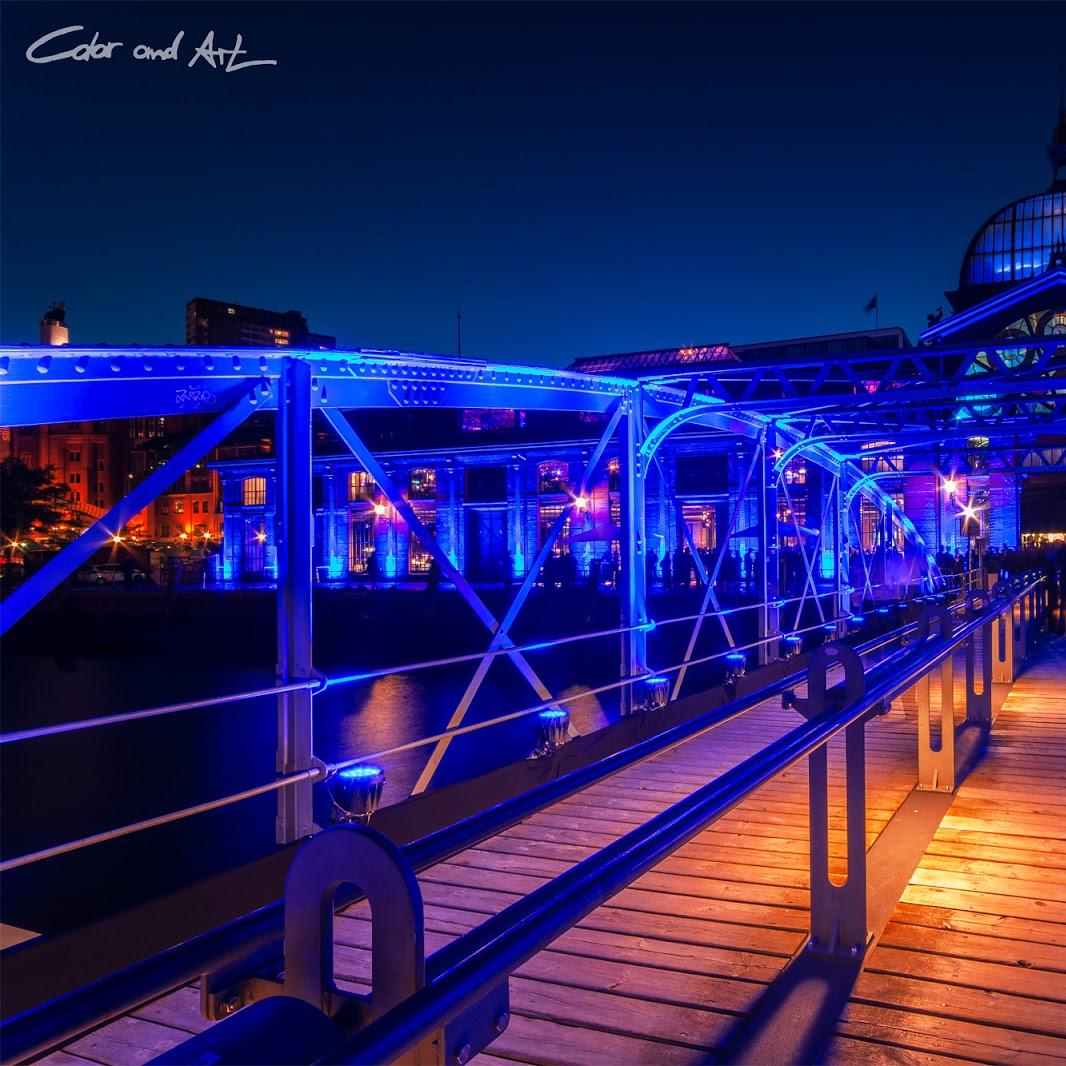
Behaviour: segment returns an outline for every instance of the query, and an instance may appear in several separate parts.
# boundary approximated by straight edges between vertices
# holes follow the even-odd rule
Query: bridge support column
[[[280,379],[276,431],[277,467],[278,472],[275,540],[277,555],[277,677],[280,684],[312,678],[312,558],[313,530],[311,428],[311,370],[307,361],[286,357]],[[312,750],[312,698],[309,688],[279,695],[277,719],[277,771],[281,776],[309,769],[314,765]],[[306,781],[278,790],[276,841],[285,844],[313,833],[312,782]]]
[[[776,431],[772,427],[759,445],[760,453],[758,458],[759,474],[758,517],[759,522],[760,584],[758,592],[762,600],[762,607],[758,615],[759,621],[758,638],[761,642],[780,635],[779,578],[777,477],[774,471],[773,451],[777,443]],[[760,643],[758,650],[758,664],[765,665],[777,656],[780,649],[771,643]]]
[[[647,622],[645,553],[647,549],[645,505],[645,479],[640,465],[643,461],[640,452],[644,437],[643,392],[637,385],[626,400],[624,441],[620,457],[620,479],[622,542],[621,588],[619,592],[622,627],[640,626]],[[637,675],[645,671],[647,666],[647,650],[646,631],[633,629],[622,634],[620,674],[623,678]],[[633,713],[637,707],[632,684],[621,689],[621,707],[623,715]]]

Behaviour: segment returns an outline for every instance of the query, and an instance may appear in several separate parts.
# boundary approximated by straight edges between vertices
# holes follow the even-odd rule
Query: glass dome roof
[[[984,224],[972,240],[963,261],[960,277],[960,289],[975,286],[1016,282],[1041,274],[1047,269],[1052,251],[1066,241],[1066,189],[1054,188],[1050,191],[1018,200],[1001,209]]]

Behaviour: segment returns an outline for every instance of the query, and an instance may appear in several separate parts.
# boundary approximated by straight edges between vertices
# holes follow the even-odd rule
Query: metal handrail
[[[0,861],[0,874],[12,870],[140,832],[183,820],[307,781],[314,782],[325,779],[337,772],[363,763],[427,746],[446,739],[475,732],[539,713],[547,708],[620,689],[657,674],[667,674],[715,660],[737,651],[749,650],[782,639],[778,634],[746,645],[731,648],[697,659],[628,677],[567,696],[555,698],[491,719],[454,728],[380,751],[330,763],[320,761],[310,769],[278,778],[263,784],[154,817],[131,823]],[[314,686],[321,691],[321,681],[279,687],[264,692],[291,691]],[[916,627],[913,623],[895,630],[887,643]],[[793,631],[793,635],[818,631],[823,623]],[[128,720],[154,715],[131,713],[122,717]],[[103,719],[95,724],[111,724],[111,719]],[[156,709],[157,714],[169,713],[167,708]],[[72,730],[79,723],[71,723]]]
[[[0,745],[158,717],[309,689],[314,696],[331,687],[365,681],[396,674],[480,661],[484,659],[543,650],[581,641],[654,629],[707,617],[707,613],[674,617],[525,644],[379,668],[337,677],[324,677],[185,701],[137,710],[18,730],[0,734]],[[763,602],[716,611],[712,617],[728,616],[765,608]],[[776,636],[724,652],[749,649],[780,639]],[[814,596],[775,600],[775,606],[785,606]],[[795,634],[812,631],[818,626],[788,632]],[[819,593],[819,597],[836,595],[835,590]]]
[[[800,726],[660,814],[547,883],[435,953],[426,962],[428,985],[317,1060],[324,1063],[391,1062],[441,1027],[556,938],[768,782],[851,726],[878,712],[885,703],[909,688],[984,626],[1008,611],[1041,582],[1042,578],[968,622],[950,637],[936,637],[919,647],[910,662],[898,663],[855,703],[838,711],[824,713]]]
[[[51,1047],[56,1043],[199,976],[242,951],[255,950],[280,938],[283,926],[283,904],[277,901],[106,977],[10,1019],[0,1025],[0,1034],[6,1057],[20,1059]],[[423,871],[540,810],[618,772],[733,719],[804,681],[808,673],[804,667],[769,685],[630,746],[588,766],[580,768],[403,846],[402,851],[416,873]],[[854,649],[865,655],[892,642],[894,636],[874,638]],[[337,892],[337,906],[347,906],[361,898],[360,892],[342,889]],[[889,663],[904,652],[897,651],[883,661]]]
[[[311,679],[136,710],[8,732],[0,734],[0,745],[141,720],[261,698],[267,698],[290,692],[309,690],[316,695],[334,686],[370,680],[385,676],[478,661],[483,659],[547,649],[579,641],[655,629],[708,616],[704,614],[681,616],[557,638],[553,640],[468,653],[462,655],[384,667],[339,677],[322,676]],[[816,631],[821,624],[789,631],[740,646],[734,646],[712,656],[690,661],[687,665],[696,665],[736,651],[748,650],[775,642],[781,637]],[[713,617],[764,609],[763,602],[715,612]],[[780,606],[799,601],[802,597],[774,601],[774,605]],[[683,663],[656,672],[667,673],[683,668]],[[528,711],[516,712],[515,717],[541,709],[546,703]],[[822,597],[836,595],[835,590],[817,594]],[[854,612],[867,618],[876,611]],[[551,701],[551,706],[566,701],[562,698]],[[913,601],[903,600],[897,605],[904,606]],[[440,734],[434,741],[449,734]]]

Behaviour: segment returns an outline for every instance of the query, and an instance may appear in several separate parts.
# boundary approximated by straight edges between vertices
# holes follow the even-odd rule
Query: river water
[[[74,593],[16,627],[2,645],[3,730],[12,730],[259,687],[273,683],[274,606],[271,593],[207,593],[170,600],[152,591]],[[8,858],[261,784],[274,777],[276,701],[262,699],[4,746],[0,751],[3,856]],[[270,795],[7,873],[0,918],[7,923],[50,933],[76,926],[265,854],[273,847],[275,798]],[[316,598],[315,665],[328,676],[483,650],[488,636],[455,593],[381,592],[361,595],[335,589]],[[444,730],[474,671],[474,662],[422,671],[397,670],[379,678],[330,688],[315,698],[314,751],[327,762],[380,751]],[[615,627],[619,616],[616,596],[582,591],[535,592],[514,635],[519,643]],[[618,635],[528,653],[529,662],[556,696],[575,695],[618,679]],[[527,757],[534,742],[535,723],[527,718],[455,739],[433,781],[436,787]],[[481,721],[539,702],[534,691],[505,658],[495,660],[466,720]],[[407,798],[432,749],[427,747],[384,758],[387,804]],[[586,734],[618,718],[618,698],[613,692],[568,703],[577,733]],[[650,660],[656,667],[680,661],[691,625],[659,626],[649,639]],[[679,591],[652,604],[659,620],[696,611],[700,592]],[[719,625],[707,623],[697,655],[723,647]],[[693,690],[718,680],[720,669],[693,670]],[[509,593],[485,594],[499,617]],[[321,787],[315,810],[321,820],[328,816],[328,801]]]

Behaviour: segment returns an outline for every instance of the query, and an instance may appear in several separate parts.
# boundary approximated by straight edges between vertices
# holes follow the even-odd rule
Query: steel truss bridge
[[[204,428],[2,602],[0,633],[5,633],[114,537],[138,513],[256,412],[275,413],[278,677],[274,686],[0,735],[5,745],[266,697],[277,699],[277,777],[240,792],[0,861],[2,873],[275,792],[278,845],[306,843],[291,868],[285,902],[167,945],[82,989],[61,976],[43,1002],[22,1001],[20,1013],[5,1019],[5,1056],[31,1056],[205,971],[204,1010],[217,1019],[250,1002],[211,1037],[229,1049],[296,1027],[308,1042],[291,1061],[384,1061],[404,1056],[464,1062],[507,1028],[507,974],[738,802],[803,758],[810,762],[812,957],[863,959],[868,931],[863,787],[847,789],[848,877],[842,886],[826,877],[829,808],[826,751],[831,738],[846,736],[848,782],[864,781],[863,728],[895,695],[919,692],[919,782],[949,796],[957,784],[950,665],[956,653],[967,655],[966,722],[988,737],[993,679],[1011,682],[1030,642],[1046,630],[1048,585],[1035,576],[1014,586],[944,580],[914,524],[880,483],[894,477],[962,470],[979,450],[987,467],[1011,472],[1061,468],[1066,427],[1066,345],[1025,341],[892,351],[777,365],[721,364],[637,380],[387,351],[314,352],[161,348],[0,349],[0,423],[6,427],[186,414],[210,416]],[[354,684],[399,668],[324,678],[312,660],[312,423],[321,420],[366,470],[486,629],[486,647],[459,658],[406,664],[404,671],[469,661],[473,676],[445,732],[417,741],[431,753],[416,792],[426,788],[454,736],[523,717],[562,712],[570,698],[549,690],[532,661],[553,642],[520,645],[511,633],[576,502],[601,479],[608,447],[619,457],[623,565],[618,628],[584,637],[619,636],[619,680],[597,691],[616,690],[628,721],[682,699],[687,671],[702,660],[722,659],[727,687],[724,708],[645,735],[611,756],[399,849],[382,836],[348,826],[320,833],[313,818],[312,789],[389,752],[359,753],[327,765],[312,750],[314,697],[331,685]],[[599,416],[600,434],[564,506],[506,610],[498,618],[448,555],[344,413],[355,409],[418,410],[438,408],[578,412]],[[414,874],[557,800],[806,683],[808,695],[788,697],[808,721],[647,823],[426,960],[419,889]],[[646,489],[651,477],[666,478],[662,450],[693,430],[723,434],[744,444],[744,473],[728,523],[729,537],[739,528],[745,499],[756,504],[760,559],[756,604],[723,610],[716,591],[722,555],[709,571],[682,521],[703,593],[698,613],[684,618],[653,619],[646,582]],[[356,1001],[332,985],[332,951],[314,914],[332,914],[336,885],[346,881],[361,888],[397,948],[373,951],[373,995]],[[786,599],[779,587],[779,497],[793,513],[790,465],[800,459],[817,472],[820,518],[815,535],[800,539],[802,592]],[[849,571],[849,546],[861,542],[855,510],[861,498],[878,510],[880,552],[903,540],[919,568],[894,582],[891,608],[875,593],[890,580],[864,557],[860,582]],[[471,727],[463,721],[493,661],[509,659],[532,690],[535,702]],[[676,664],[648,663],[648,632],[658,624],[692,624],[686,655]],[[701,626],[720,626],[727,650],[701,659],[695,655]],[[729,623],[740,609],[757,617],[757,639],[739,645]],[[940,678],[940,725],[930,726],[929,677]],[[285,930],[282,985],[265,976],[277,959],[280,924]],[[762,682],[741,696],[749,668]],[[549,919],[548,897],[561,902]]]

